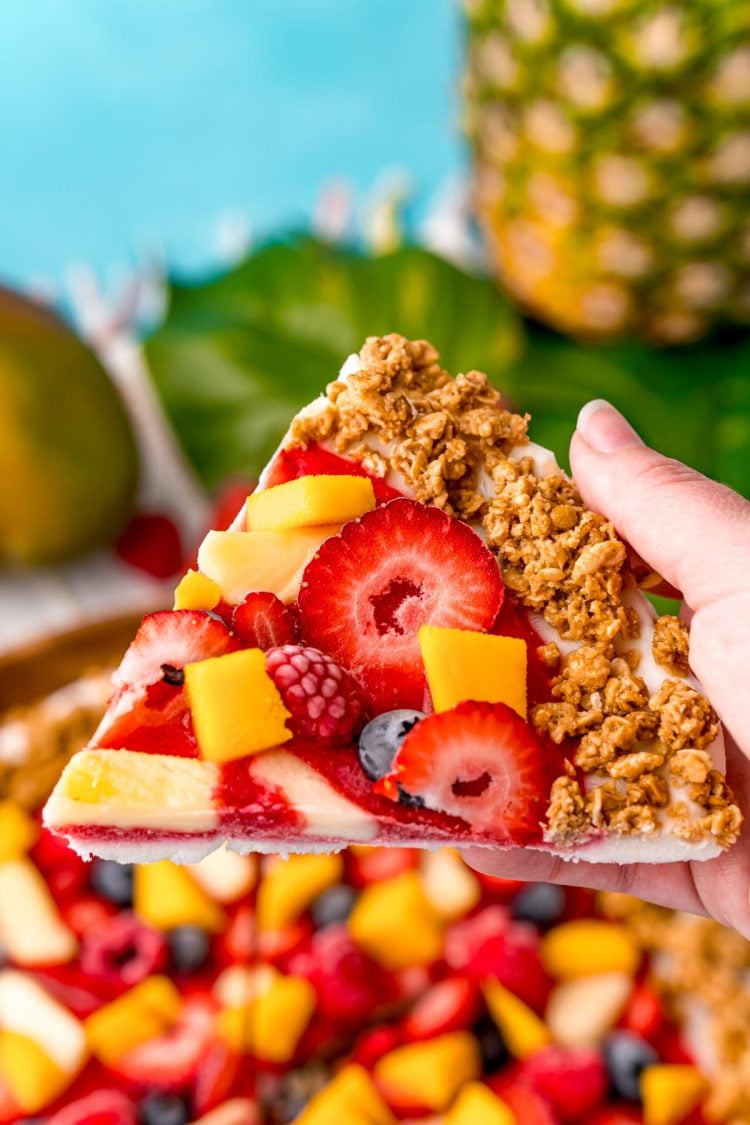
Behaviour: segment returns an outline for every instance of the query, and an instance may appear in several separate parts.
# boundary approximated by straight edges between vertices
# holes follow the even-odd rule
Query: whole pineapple
[[[697,338],[715,321],[750,323],[750,0],[468,0],[469,62],[466,82],[467,126],[474,150],[476,211],[487,237],[491,258],[506,287],[532,312],[562,329],[584,337],[637,334],[665,344]]]

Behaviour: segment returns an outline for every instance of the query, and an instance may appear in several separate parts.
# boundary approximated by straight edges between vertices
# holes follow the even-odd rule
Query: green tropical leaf
[[[480,358],[490,372],[499,376],[523,348],[520,320],[489,281],[468,274],[423,249],[403,248],[384,256],[369,257],[304,238],[265,247],[228,274],[205,285],[190,286],[172,282],[167,319],[146,344],[147,359],[164,406],[188,454],[205,483],[211,486],[230,473],[257,474],[283,433],[293,413],[334,378],[345,355],[358,350],[366,336],[396,331],[411,337],[428,337],[436,344],[450,370],[467,370]]]

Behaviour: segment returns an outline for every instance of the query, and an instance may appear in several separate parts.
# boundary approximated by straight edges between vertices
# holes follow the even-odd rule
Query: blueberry
[[[196,971],[203,967],[208,959],[211,947],[209,935],[200,927],[196,925],[183,925],[171,929],[167,935],[173,964],[176,971],[180,973],[188,973]]]
[[[483,1070],[487,1074],[493,1074],[499,1071],[509,1062],[510,1056],[506,1045],[499,1031],[494,1022],[488,1014],[483,1014],[475,1024],[473,1030],[479,1046]]]
[[[141,1102],[139,1108],[139,1114],[141,1125],[186,1125],[190,1117],[187,1107],[183,1099],[175,1095],[155,1093],[146,1096]]]
[[[91,885],[95,892],[115,905],[125,908],[132,906],[134,869],[132,864],[120,864],[114,861],[104,860],[94,860],[91,876]]]
[[[357,897],[356,890],[344,884],[338,884],[325,891],[316,898],[311,908],[311,915],[316,928],[321,929],[336,923],[345,921],[349,916],[354,906]]]
[[[550,926],[559,920],[562,915],[566,905],[566,896],[563,888],[554,884],[541,882],[530,884],[521,890],[515,897],[512,904],[512,912],[515,919],[531,922],[539,926]]]
[[[640,1075],[645,1068],[658,1062],[659,1056],[652,1046],[636,1034],[626,1031],[612,1033],[605,1041],[603,1049],[612,1091],[615,1095],[632,1102],[640,1102]]]
[[[408,733],[416,723],[425,717],[424,713],[416,710],[402,709],[384,713],[371,720],[364,728],[359,737],[358,753],[360,762],[365,773],[372,780],[378,780],[390,771],[394,756]]]

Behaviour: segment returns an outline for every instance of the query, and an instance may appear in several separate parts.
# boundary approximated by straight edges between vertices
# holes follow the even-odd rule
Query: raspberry
[[[291,713],[290,726],[295,736],[317,740],[332,745],[344,745],[352,742],[361,723],[363,712],[363,705],[358,686],[352,677],[330,658],[314,648],[288,644],[269,650],[266,655],[266,669],[282,696],[285,705]]]
[[[82,943],[80,958],[81,969],[87,976],[119,983],[130,988],[165,966],[167,958],[167,947],[164,938],[157,931],[145,926],[132,913],[122,912],[85,934]]]

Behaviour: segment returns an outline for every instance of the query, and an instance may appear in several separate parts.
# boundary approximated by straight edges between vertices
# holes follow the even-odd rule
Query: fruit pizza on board
[[[114,677],[114,696],[90,744],[69,763],[45,809],[45,823],[82,854],[127,861],[197,860],[225,840],[234,851],[328,852],[348,844],[522,846],[589,861],[646,862],[713,858],[737,839],[741,818],[725,780],[722,732],[717,716],[689,670],[687,628],[677,617],[658,617],[637,583],[627,548],[606,518],[589,510],[550,453],[528,438],[528,417],[513,412],[479,371],[449,376],[431,345],[394,336],[369,339],[322,395],[300,412],[230,530],[208,532],[192,570],[177,587],[174,609],[146,617]]]

